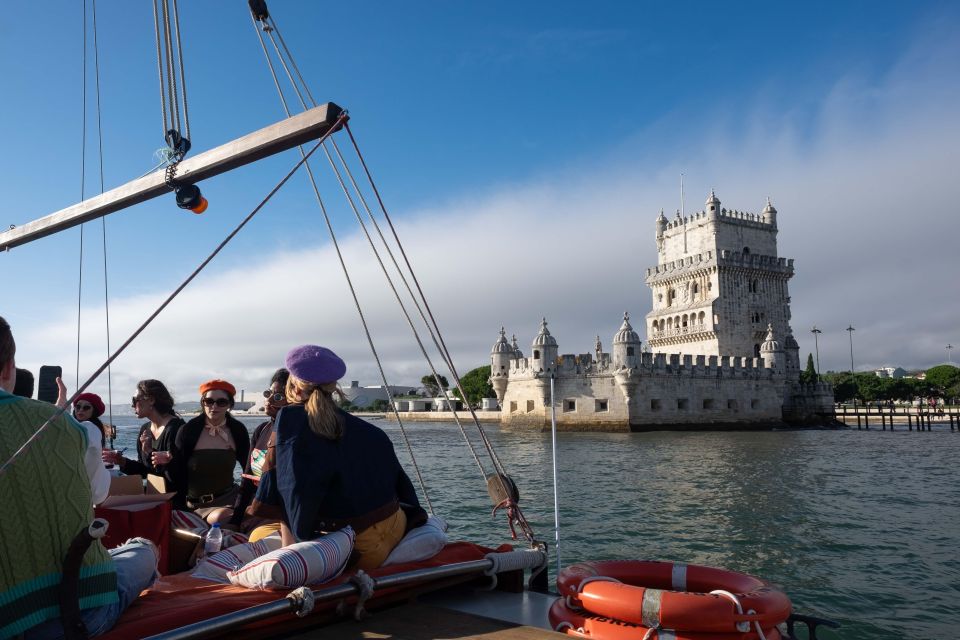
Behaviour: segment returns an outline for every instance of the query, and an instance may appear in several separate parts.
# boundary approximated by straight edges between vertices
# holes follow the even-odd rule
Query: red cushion
[[[105,547],[109,549],[122,545],[129,539],[135,537],[143,537],[149,539],[157,545],[160,551],[159,569],[160,573],[165,574],[167,570],[168,562],[171,504],[169,500],[142,511],[130,511],[114,508],[95,507],[95,517],[106,519],[109,523],[109,527],[102,541]]]

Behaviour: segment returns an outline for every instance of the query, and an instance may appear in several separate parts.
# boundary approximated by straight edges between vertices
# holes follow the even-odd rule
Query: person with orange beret
[[[171,452],[172,457],[169,469],[173,484],[175,508],[192,510],[203,517],[213,516],[214,522],[222,511],[221,507],[229,507],[234,504],[238,488],[234,478],[236,465],[243,467],[249,454],[250,440],[246,427],[230,414],[236,392],[235,386],[224,380],[214,379],[203,383],[199,387],[202,413],[189,421],[179,429]]]

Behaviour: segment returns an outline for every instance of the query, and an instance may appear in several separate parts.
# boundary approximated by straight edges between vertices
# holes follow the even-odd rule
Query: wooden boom
[[[188,158],[179,163],[176,180],[183,183],[195,183],[319,138],[330,130],[344,111],[334,103],[327,103],[200,154]],[[145,176],[46,216],[20,226],[12,226],[9,230],[0,232],[0,252],[118,211],[153,198],[172,193],[164,181],[165,173],[162,168]]]

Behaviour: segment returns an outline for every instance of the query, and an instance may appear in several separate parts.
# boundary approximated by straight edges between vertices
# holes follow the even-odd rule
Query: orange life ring
[[[754,632],[717,633],[711,632],[682,631],[667,629],[654,629],[633,623],[589,614],[588,612],[570,610],[561,598],[554,603],[548,613],[551,629],[576,637],[597,640],[758,640],[759,635]],[[780,640],[783,638],[775,626],[763,630],[765,640]]]
[[[602,561],[578,563],[562,570],[557,579],[558,588],[572,609],[580,607],[595,615],[633,623],[643,626],[688,631],[721,633],[748,632],[756,628],[767,629],[787,620],[792,609],[789,597],[760,578],[719,568],[654,561]]]

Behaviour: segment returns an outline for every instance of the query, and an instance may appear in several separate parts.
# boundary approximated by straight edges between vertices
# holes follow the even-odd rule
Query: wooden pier
[[[845,406],[836,411],[836,419],[851,427],[856,426],[858,430],[868,429],[893,430],[905,428],[909,431],[931,431],[934,426],[949,427],[950,432],[960,432],[960,408],[951,407],[942,411],[932,410],[927,407],[879,407],[867,405],[853,409]]]

